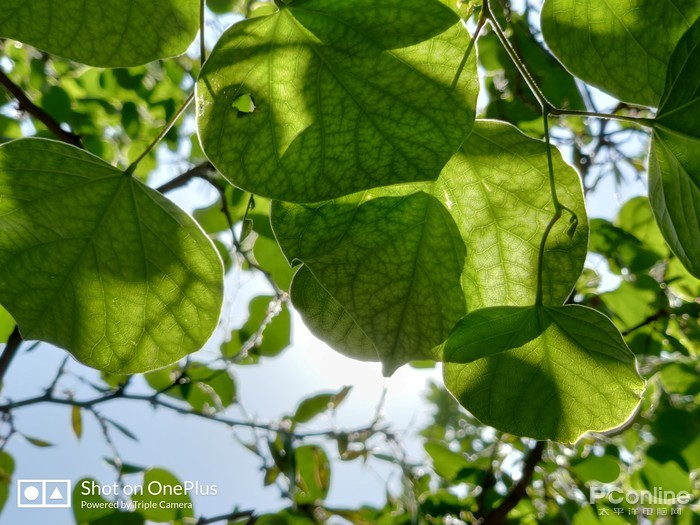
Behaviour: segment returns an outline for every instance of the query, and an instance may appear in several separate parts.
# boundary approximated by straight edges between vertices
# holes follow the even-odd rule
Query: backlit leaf
[[[4,0],[0,16],[0,36],[15,39],[51,53],[85,64],[102,67],[127,67],[182,54],[192,41],[199,27],[199,3],[188,0],[104,0],[86,2],[82,0]]]
[[[65,348],[85,364],[106,371],[120,373],[141,372],[167,365],[202,347],[217,325],[222,303],[223,274],[221,260],[211,242],[190,217],[158,193],[88,153],[61,143],[40,139],[24,139],[0,145],[0,283],[0,301],[18,322],[24,339],[38,339]]]
[[[542,8],[541,23],[544,39],[551,50],[574,75],[621,100],[632,103],[656,107],[662,96],[667,65],[673,51],[680,38],[700,14],[700,0],[677,2],[670,0],[657,1],[639,0],[612,1],[608,0],[546,0]]]
[[[473,312],[462,319],[450,336],[444,348],[444,383],[461,404],[484,423],[516,435],[574,443],[587,431],[606,431],[620,426],[633,414],[641,400],[644,383],[638,372],[635,358],[610,320],[588,307],[570,305],[561,307],[494,307]]]
[[[274,14],[247,20],[232,26],[218,42],[202,70],[197,84],[198,130],[203,149],[214,165],[237,186],[260,195],[296,202],[314,202],[392,183],[434,179],[468,134],[473,121],[477,90],[474,53],[462,71],[458,69],[471,39],[452,11],[435,0],[357,0],[350,3],[339,0],[297,0]]]
[[[320,284],[361,328],[374,349],[366,358],[382,360],[385,374],[390,374],[401,365],[411,360],[438,358],[437,347],[445,338],[454,324],[465,312],[460,276],[464,261],[464,245],[454,221],[437,199],[422,191],[407,196],[397,197],[381,197],[367,201],[312,208],[280,206],[275,222],[279,227],[278,238],[289,260],[303,260]],[[325,227],[314,229],[308,223],[315,222]],[[347,223],[347,229],[332,226],[333,222],[342,225]],[[296,231],[306,231],[302,239],[296,235]]]
[[[662,233],[671,249],[689,272],[700,279],[700,76],[696,73],[700,67],[700,20],[685,35],[678,45],[669,64],[666,87],[655,121],[649,159],[649,197],[653,211]]]
[[[547,160],[544,143],[527,137],[510,125],[489,121],[478,121],[469,139],[452,159],[436,182],[383,188],[316,205],[273,204],[272,220],[279,242],[288,259],[302,261],[305,265],[296,273],[291,289],[292,300],[305,322],[316,335],[344,354],[361,360],[380,360],[395,367],[410,359],[440,359],[439,348],[426,352],[413,343],[393,348],[380,340],[398,329],[381,300],[391,300],[395,311],[402,312],[400,305],[405,303],[408,327],[428,344],[441,344],[449,323],[454,324],[459,299],[471,309],[514,301],[520,304],[534,304],[539,243],[552,212],[548,188]],[[559,199],[578,215],[579,225],[572,239],[567,234],[568,220],[559,221],[550,234],[545,251],[544,300],[546,304],[559,305],[566,300],[580,273],[586,253],[587,223],[580,179],[555,151],[554,161]],[[383,198],[396,222],[403,209],[389,205],[400,202],[398,196],[417,195],[420,191],[430,193],[434,199],[430,207],[451,220],[457,231],[440,221],[425,222],[423,237],[396,236],[385,220],[378,218],[370,226],[357,224],[367,206]],[[339,266],[324,266],[325,277],[321,275],[315,261],[349,240],[346,232],[366,231],[353,249],[354,257],[374,238],[379,246],[404,246],[403,258],[394,257],[392,270],[369,249],[363,259],[361,271],[371,275],[373,289],[364,290],[357,279],[343,279],[343,290],[338,290],[338,268],[344,268],[348,258],[338,257]],[[463,292],[454,276],[451,281],[413,281],[408,295],[398,295],[398,277],[415,267],[418,271],[447,272],[451,255],[462,243],[466,243],[466,260],[459,265]],[[416,259],[407,258],[405,249],[410,240],[412,252],[421,255]],[[426,322],[438,315],[443,329],[434,331],[435,322]]]

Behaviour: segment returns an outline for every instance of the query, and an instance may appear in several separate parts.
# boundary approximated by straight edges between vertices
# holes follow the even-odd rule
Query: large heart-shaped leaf
[[[356,358],[403,363],[409,355],[402,356],[376,338],[376,333],[394,330],[384,315],[383,305],[354,298],[356,281],[340,280],[335,266],[325,266],[325,282],[319,282],[316,260],[324,257],[347,238],[345,232],[358,227],[358,211],[375,199],[403,197],[421,192],[429,193],[458,229],[456,239],[438,222],[425,225],[425,234],[413,250],[424,255],[419,264],[427,270],[441,272],[445,256],[452,255],[455,245],[467,244],[466,259],[461,271],[461,281],[444,282],[440,286],[471,309],[514,301],[530,304],[535,302],[539,243],[552,213],[545,143],[525,136],[512,126],[498,122],[478,121],[471,136],[446,167],[436,182],[380,188],[333,201],[312,205],[300,205],[275,202],[271,219],[280,245],[290,261],[296,259],[306,264],[295,276],[291,289],[293,303],[312,331],[339,351]],[[566,300],[580,273],[585,258],[588,232],[581,184],[576,172],[555,154],[553,159],[560,200],[578,215],[579,225],[570,238],[568,220],[559,221],[549,235],[545,253],[544,300],[547,305],[560,305]],[[377,261],[372,250],[364,254],[363,266],[376,269],[372,278],[385,297],[394,292],[397,274],[387,269],[384,261]],[[383,221],[376,220],[367,236],[392,239],[393,233]],[[436,288],[419,289],[427,283],[415,281],[413,291],[416,298],[434,295]],[[432,315],[444,315],[440,310],[432,311],[440,299],[435,298],[420,307]],[[421,356],[440,359],[439,348]],[[429,324],[420,321],[412,330],[424,330]],[[335,287],[341,284],[348,289],[342,297]],[[351,311],[361,309],[367,324]],[[408,311],[419,311],[408,303]],[[407,269],[415,264],[406,260]],[[412,359],[420,358],[414,351]]]
[[[359,326],[366,339],[361,348],[353,352],[354,357],[380,358],[384,365],[384,372],[388,375],[401,365],[411,360],[439,358],[436,350],[465,310],[460,281],[465,249],[457,227],[447,211],[436,198],[423,192],[417,192],[406,196],[377,198],[353,204],[336,204],[323,216],[329,221],[344,223],[342,229],[309,229],[299,243],[287,242],[286,254],[290,260],[302,259],[320,285],[333,299],[322,299],[334,308],[336,302],[354,322],[349,325],[350,332],[354,331],[353,324]],[[282,235],[289,235],[292,229],[302,228],[301,220],[315,220],[313,212],[305,216],[294,213],[299,210],[281,208],[277,219],[281,225],[289,226]],[[374,349],[374,354],[364,355],[368,347]]]
[[[15,39],[51,53],[85,64],[102,67],[125,67],[139,65],[162,58],[172,57],[184,53],[194,38],[199,26],[199,2],[188,0],[103,0],[95,1],[73,0],[4,0],[0,14],[0,36]]]
[[[98,369],[119,373],[141,372],[167,365],[202,347],[217,325],[223,298],[222,262],[208,237],[186,213],[155,191],[89,153],[62,143],[41,139],[24,139],[0,145],[0,268],[0,302],[13,315],[24,338],[47,341],[69,350],[77,359]]]
[[[471,40],[454,13],[436,0],[353,0],[296,0],[273,15],[247,20],[231,27],[220,39],[203,68],[197,84],[198,131],[204,151],[215,166],[237,186],[258,194],[294,202],[316,202],[383,185],[434,179],[471,130],[478,88],[474,52],[463,69],[459,67]]]
[[[649,157],[649,198],[655,216],[664,237],[672,250],[690,273],[700,279],[700,74],[700,20],[686,34],[679,43],[669,65],[665,92],[656,117]]]
[[[700,14],[700,0],[688,0],[681,2],[670,0],[657,1],[641,0],[612,1],[608,0],[546,0],[542,8],[541,23],[544,39],[551,50],[574,75],[618,98],[627,102],[656,107],[662,96],[667,65],[674,48],[684,33]]]
[[[484,423],[516,435],[574,443],[587,431],[606,431],[620,426],[631,417],[641,400],[644,383],[637,370],[635,358],[610,320],[601,314],[587,307],[571,305],[560,307],[493,307],[472,312],[460,321],[446,342],[444,350],[444,376],[446,386],[465,407]]]

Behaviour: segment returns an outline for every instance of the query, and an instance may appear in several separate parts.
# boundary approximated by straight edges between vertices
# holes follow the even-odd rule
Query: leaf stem
[[[136,160],[131,163],[125,171],[126,175],[132,176],[138,165],[160,142],[170,130],[172,127],[186,110],[194,98],[194,91],[187,98],[176,112],[166,124],[158,135],[137,158]]]
[[[490,0],[484,0],[483,5],[483,14],[489,21],[498,39],[518,71],[525,81],[530,90],[541,106],[543,110],[548,109],[552,109],[555,107],[548,100],[533,78],[526,66],[520,58],[503,31],[497,21],[490,6]]]
[[[451,89],[455,89],[470,55],[475,47],[475,43],[486,21],[485,12],[482,10],[481,14],[477,23],[477,25],[468,46],[455,74],[453,81],[451,85]]]
[[[552,107],[549,112],[550,115],[557,116],[567,116],[590,117],[603,119],[624,121],[633,123],[650,128],[654,126],[654,119],[652,118],[638,117],[626,115],[622,115],[592,111],[586,111],[563,109]]]
[[[518,71],[525,81],[533,95],[537,100],[542,108],[549,116],[567,116],[590,117],[605,119],[610,119],[629,122],[642,126],[650,128],[654,126],[654,118],[637,117],[626,115],[621,115],[591,111],[587,111],[573,110],[558,108],[548,100],[546,96],[539,86],[498,23],[498,22],[490,6],[490,0],[484,0],[483,7],[483,14],[489,21],[498,39],[506,52]]]
[[[554,174],[549,127],[548,121],[549,115],[549,108],[543,108],[543,116],[545,139],[548,170],[551,198],[554,208],[554,213],[546,227],[539,246],[537,276],[537,284],[535,306],[543,306],[543,282],[544,260],[547,239],[552,229],[556,223],[561,217],[564,208],[559,201],[556,191],[556,184]]]
[[[206,54],[205,31],[205,0],[200,0],[200,67],[203,66],[206,59]]]

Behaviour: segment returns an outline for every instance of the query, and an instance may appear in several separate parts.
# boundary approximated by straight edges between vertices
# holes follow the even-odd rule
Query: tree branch
[[[56,120],[44,110],[32,102],[20,87],[13,82],[1,69],[0,71],[0,83],[18,102],[20,110],[25,111],[41,122],[53,133],[61,140],[79,148],[83,148],[80,136],[65,130],[61,127],[60,123]]]
[[[200,178],[204,180],[210,181],[209,174],[215,170],[214,166],[209,162],[207,161],[193,167],[187,171],[179,175],[155,189],[161,193],[166,193],[185,186],[192,180],[196,178]]]
[[[515,486],[509,492],[499,505],[479,521],[479,525],[500,525],[504,524],[508,513],[515,508],[520,501],[525,497],[527,488],[532,482],[535,468],[542,458],[545,445],[545,441],[538,441],[526,458],[523,468],[522,476]]]
[[[666,309],[662,309],[657,312],[649,316],[642,321],[636,325],[622,332],[622,336],[626,336],[637,330],[669,315],[669,313]]]
[[[3,352],[0,356],[0,386],[2,383],[6,372],[10,363],[18,351],[23,340],[20,334],[18,326],[15,327],[8,339],[7,343]]]
[[[42,395],[0,405],[0,413],[10,413],[16,409],[43,403],[70,406],[75,406],[92,411],[93,407],[115,400],[122,400],[143,401],[149,403],[154,407],[159,407],[168,409],[179,414],[193,416],[222,424],[231,427],[245,427],[264,430],[287,435],[300,439],[312,437],[329,437],[334,438],[340,435],[352,435],[370,432],[391,435],[388,431],[374,423],[360,427],[347,430],[325,430],[302,432],[293,431],[284,424],[260,423],[238,419],[224,417],[206,412],[198,412],[160,398],[161,392],[149,395],[128,393],[122,388],[105,395],[82,401],[70,398],[55,397],[50,391]]]

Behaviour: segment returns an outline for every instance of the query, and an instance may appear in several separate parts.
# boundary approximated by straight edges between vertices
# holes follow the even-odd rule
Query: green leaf
[[[23,436],[28,442],[37,447],[42,448],[47,448],[52,447],[55,445],[53,443],[37,438],[29,436],[23,435]]]
[[[662,233],[671,249],[692,276],[700,278],[700,94],[700,79],[697,74],[700,63],[700,21],[699,19],[680,41],[669,64],[665,91],[656,117],[649,157],[649,197],[653,211]]]
[[[435,0],[356,0],[351,3],[339,0],[297,0],[274,14],[239,22],[224,33],[202,69],[197,85],[198,131],[204,151],[215,166],[237,186],[257,194],[294,202],[312,202],[333,198],[374,187],[402,182],[434,179],[471,130],[478,86],[473,52],[463,71],[458,69],[471,39],[451,10]],[[250,97],[256,106],[252,112],[240,112],[241,97]]]
[[[591,234],[589,247],[590,251],[601,254],[607,258],[610,269],[616,274],[629,273],[639,273],[652,267],[662,259],[662,255],[645,247],[641,241],[623,228],[614,225],[605,219],[595,218],[590,221]]]
[[[84,492],[83,486],[89,487],[98,482],[90,478],[85,478],[78,481],[74,486],[72,494],[72,507],[75,520],[77,525],[89,524],[94,521],[112,514],[115,510],[108,508],[98,508],[109,503],[114,503],[107,500],[94,491],[90,490],[87,495],[82,494]]]
[[[626,102],[656,107],[661,98],[664,87],[663,81],[671,54],[683,34],[700,14],[700,4],[699,0],[651,2],[647,0],[627,0],[623,2],[604,0],[545,0],[541,15],[541,26],[544,39],[548,46],[569,71],[586,82]]]
[[[698,368],[686,363],[670,363],[663,368],[659,374],[665,390],[671,393],[677,393],[683,395],[696,395],[700,393],[700,376]]]
[[[293,279],[290,290],[290,295],[295,308],[301,315],[306,326],[318,337],[324,341],[337,351],[349,357],[364,361],[372,361],[381,360],[373,342],[348,312],[317,280],[306,265],[298,269]]]
[[[469,461],[464,456],[449,449],[444,443],[436,441],[429,441],[424,446],[425,450],[431,458],[433,463],[433,467],[437,474],[449,481],[454,481],[462,471],[473,468],[473,464]]]
[[[640,275],[635,282],[624,281],[613,291],[598,295],[600,299],[607,306],[614,320],[620,329],[624,331],[639,325],[648,317],[654,314],[667,305],[662,303],[664,298],[663,291],[658,282],[646,275]]]
[[[366,355],[353,353],[353,357],[383,361],[385,375],[390,375],[401,365],[412,360],[438,358],[437,347],[445,338],[454,324],[465,313],[464,300],[460,284],[465,248],[453,219],[438,200],[422,191],[407,196],[375,198],[367,201],[310,208],[280,205],[275,224],[279,226],[278,238],[287,258],[303,260],[320,284],[361,328],[375,351]],[[308,224],[313,220],[323,227],[314,229]],[[338,229],[336,225],[346,223],[347,229]],[[296,234],[301,231],[307,232],[302,239]]]
[[[192,41],[199,27],[199,3],[188,0],[106,0],[87,3],[81,0],[5,0],[0,15],[0,36],[17,40],[36,47],[44,51],[86,64],[101,67],[128,67],[184,53]]]
[[[186,517],[193,517],[192,501],[190,497],[184,490],[184,485],[171,473],[161,468],[154,468],[146,470],[143,477],[143,493],[134,495],[131,500],[139,503],[142,514],[148,520],[159,523],[170,522]]]
[[[82,436],[82,429],[83,431],[82,420],[81,409],[78,405],[74,405],[71,410],[71,426],[74,433],[76,437],[80,440]]]
[[[463,284],[469,310],[503,304],[535,304],[539,243],[553,213],[548,187],[549,181],[546,150],[544,142],[526,137],[513,126],[487,121],[478,125],[459,153],[448,166],[438,183],[444,181],[443,193],[450,193],[446,202],[456,217],[468,249]],[[570,217],[567,213],[554,226],[547,239],[544,258],[543,287],[544,305],[560,306],[569,296],[583,268],[588,240],[588,223],[580,179],[575,170],[564,161],[555,148],[552,153],[558,199],[576,214],[579,223],[572,237],[568,234]]]
[[[14,459],[6,451],[0,451],[0,514],[9,496],[10,486],[15,467]]]
[[[306,445],[294,449],[294,460],[296,467],[296,479],[297,491],[295,497],[296,503],[300,505],[307,504],[314,504],[316,501],[325,499],[328,493],[330,486],[330,477],[331,473],[329,461],[324,451],[321,447],[314,445]]]
[[[38,339],[65,348],[83,363],[101,370],[118,373],[142,372],[167,365],[202,347],[216,327],[222,305],[223,283],[222,262],[211,242],[191,218],[158,193],[88,153],[62,143],[40,139],[24,139],[0,145],[0,268],[0,301],[18,322],[24,339]]]
[[[316,394],[301,401],[291,419],[297,423],[304,423],[329,410],[335,409],[346,396],[351,387],[346,387],[335,393],[332,392]]]
[[[494,307],[469,313],[455,328],[444,346],[444,383],[462,405],[483,422],[500,430],[522,436],[573,443],[588,431],[605,431],[618,427],[628,420],[639,405],[644,388],[644,382],[638,373],[635,358],[610,320],[601,314],[586,307],[569,305],[561,307]]]
[[[195,411],[211,413],[211,411],[220,410],[229,406],[234,402],[236,395],[236,385],[232,376],[226,369],[214,369],[199,363],[189,363],[185,369],[178,366],[169,367],[146,374],[145,378],[151,388],[157,391],[162,392],[169,396],[187,401]]]
[[[654,218],[653,213],[648,198],[644,196],[640,196],[631,199],[626,202],[619,211],[615,223],[619,227],[633,235],[647,248],[660,255],[667,256],[669,250]]]
[[[147,469],[144,467],[128,463],[124,463],[122,462],[118,464],[114,459],[108,458],[103,458],[105,462],[116,469],[118,473],[125,475],[139,473],[143,472]]]
[[[14,329],[16,325],[15,321],[9,313],[0,304],[0,344],[6,343],[9,337]]]
[[[218,14],[232,13],[237,2],[237,0],[206,0],[206,5],[213,13]]]
[[[591,455],[585,458],[577,460],[573,462],[570,469],[582,482],[586,483],[592,481],[596,481],[604,483],[612,483],[620,476],[620,466],[617,458],[608,455],[600,456]]]

